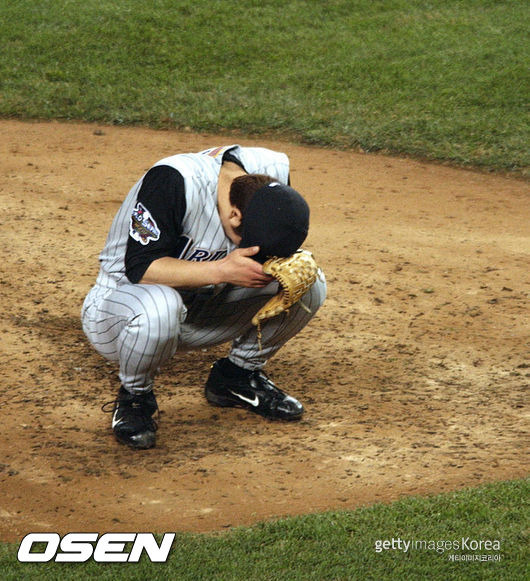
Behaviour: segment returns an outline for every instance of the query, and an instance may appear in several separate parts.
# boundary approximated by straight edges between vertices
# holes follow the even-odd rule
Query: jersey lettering
[[[201,152],[202,153],[215,158],[222,154],[233,146],[224,146],[220,147],[217,147],[208,149]]]
[[[226,250],[209,251],[204,249],[196,248],[187,260],[199,262],[208,261],[218,260],[226,256],[227,252]]]
[[[225,250],[219,250],[214,252],[211,259],[210,260],[214,261],[223,258],[227,255],[227,251]]]

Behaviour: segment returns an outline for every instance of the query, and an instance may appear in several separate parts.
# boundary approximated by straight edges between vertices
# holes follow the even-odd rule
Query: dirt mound
[[[313,322],[266,366],[271,378],[305,403],[306,417],[297,425],[270,422],[241,411],[210,408],[201,394],[209,366],[226,348],[184,353],[161,373],[156,390],[162,411],[157,449],[138,453],[116,443],[100,405],[113,399],[118,385],[116,371],[92,350],[81,331],[78,311],[98,271],[97,257],[114,214],[132,184],[157,159],[182,151],[194,151],[231,142],[225,137],[88,125],[0,121],[2,155],[0,193],[3,211],[0,222],[5,247],[0,277],[2,338],[0,356],[4,387],[1,397],[4,437],[0,446],[0,540],[18,540],[29,531],[205,531],[299,513],[350,508],[412,494],[427,494],[525,475],[524,407],[530,367],[528,356],[529,191],[525,181],[407,160],[259,141],[291,156],[293,185],[306,195],[312,209],[312,228],[307,244],[323,267],[329,282],[329,298]],[[258,142],[235,138],[241,145]]]

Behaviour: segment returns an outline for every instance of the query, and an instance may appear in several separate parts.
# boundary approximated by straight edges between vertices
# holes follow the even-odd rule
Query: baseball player
[[[325,278],[321,276],[289,311],[266,322],[260,332],[259,342],[252,317],[278,290],[278,281],[263,271],[263,262],[270,256],[286,257],[296,252],[307,236],[309,223],[309,208],[300,194],[289,186],[289,161],[285,154],[264,148],[232,145],[209,149],[198,153],[180,154],[160,160],[133,186],[114,218],[104,247],[100,255],[100,270],[95,284],[87,295],[82,308],[83,330],[96,351],[106,358],[119,364],[120,388],[112,409],[112,428],[117,440],[134,448],[149,448],[155,445],[157,425],[153,416],[158,408],[152,385],[157,371],[179,351],[211,346],[231,341],[230,354],[213,364],[205,386],[205,398],[211,405],[241,407],[271,419],[296,420],[304,413],[301,403],[276,387],[262,370],[267,360],[306,325],[323,303],[326,292]]]

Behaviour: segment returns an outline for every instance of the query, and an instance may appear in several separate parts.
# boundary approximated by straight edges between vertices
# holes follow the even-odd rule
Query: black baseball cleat
[[[293,397],[288,395],[276,387],[272,381],[261,370],[249,371],[240,370],[238,375],[227,374],[224,370],[226,359],[221,359],[213,364],[211,371],[205,386],[205,396],[210,404],[222,407],[239,407],[247,409],[269,419],[292,420],[300,419],[304,410],[302,404]]]
[[[132,394],[126,390],[121,386],[117,398],[113,403],[112,414],[112,429],[118,441],[136,449],[147,449],[155,446],[156,441],[156,437],[155,433],[158,427],[152,416],[158,409],[155,394],[151,391],[144,394]],[[111,404],[106,404],[103,406],[104,412],[106,406]]]

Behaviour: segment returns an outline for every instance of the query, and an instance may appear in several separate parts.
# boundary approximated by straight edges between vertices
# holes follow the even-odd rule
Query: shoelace
[[[158,431],[158,420],[160,416],[160,411],[157,406],[156,413],[156,420],[150,415],[143,410],[141,405],[133,401],[127,406],[133,411],[134,415],[141,418],[147,425],[147,427],[153,431]],[[115,407],[120,404],[124,404],[124,402],[118,398],[116,399],[105,403],[101,406],[101,410],[105,413],[114,413]]]
[[[286,394],[275,385],[265,372],[262,369],[258,369],[251,372],[251,377],[259,384],[261,389],[265,388],[272,395],[273,399],[283,399]],[[261,380],[262,377],[265,381]]]

